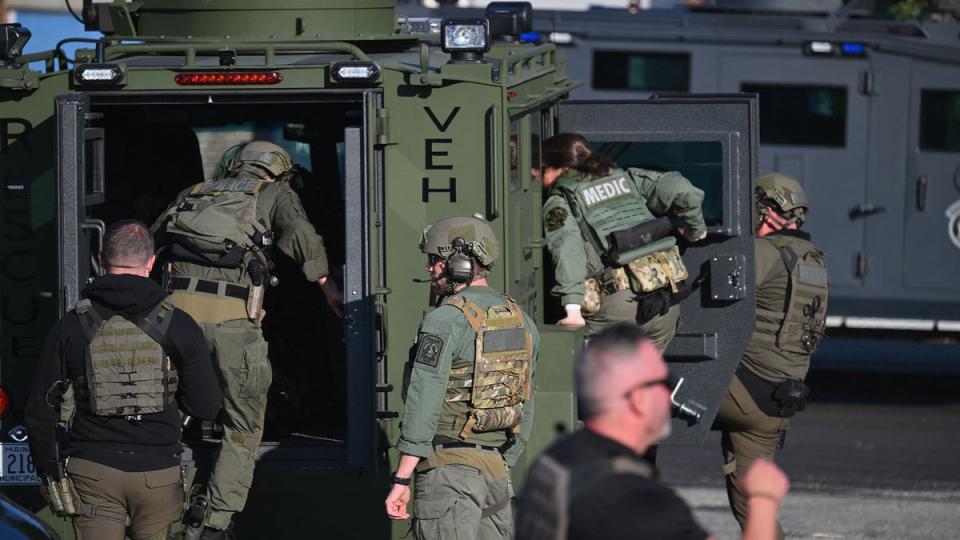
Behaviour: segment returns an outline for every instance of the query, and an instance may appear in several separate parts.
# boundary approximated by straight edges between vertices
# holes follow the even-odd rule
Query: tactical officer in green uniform
[[[552,292],[561,298],[567,315],[557,324],[575,326],[586,324],[591,334],[619,321],[636,321],[662,352],[674,336],[679,322],[679,302],[692,288],[673,233],[672,217],[682,223],[676,231],[690,241],[699,241],[707,235],[701,205],[705,194],[677,172],[663,173],[635,168],[624,170],[611,161],[591,151],[582,135],[564,133],[548,138],[543,145],[543,185],[549,191],[542,210],[546,242],[554,261],[556,284]]]
[[[200,323],[224,385],[223,436],[219,456],[212,473],[206,496],[208,505],[202,538],[222,538],[234,514],[243,510],[253,477],[256,453],[262,438],[267,395],[272,376],[267,354],[268,347],[260,328],[264,289],[270,282],[270,250],[274,245],[301,265],[306,280],[319,282],[333,311],[342,316],[342,297],[336,284],[330,277],[323,241],[307,218],[299,197],[285,180],[295,171],[291,157],[285,150],[271,142],[257,141],[229,150],[222,175],[184,190],[152,227],[160,245],[167,249],[167,280],[173,291],[169,299]]]
[[[803,381],[809,368],[810,358],[824,334],[828,295],[827,272],[823,253],[811,242],[809,233],[799,230],[809,205],[798,181],[778,173],[760,176],[755,183],[757,236],[755,241],[756,267],[756,317],[755,328],[731,385],[723,399],[716,420],[716,425],[721,430],[728,498],[734,514],[741,526],[745,523],[747,500],[739,481],[752,462],[761,457],[772,459],[790,424],[789,418],[804,408],[808,390]],[[784,532],[778,527],[779,538]]]
[[[408,366],[409,375],[398,447],[401,457],[393,479],[393,487],[385,502],[388,517],[407,520],[411,476],[416,480],[413,501],[414,535],[418,540],[467,538],[486,539],[512,538],[513,532],[509,462],[523,449],[518,445],[506,452],[519,432],[521,443],[532,420],[531,381],[535,367],[539,336],[533,321],[510,298],[489,287],[486,278],[499,250],[494,232],[486,222],[474,217],[454,217],[441,220],[424,230],[419,249],[429,257],[426,269],[432,276],[431,288],[441,298],[439,306],[425,317],[418,332],[416,354]]]

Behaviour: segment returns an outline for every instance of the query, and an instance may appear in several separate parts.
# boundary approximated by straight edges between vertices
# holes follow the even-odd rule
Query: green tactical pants
[[[748,499],[739,483],[748,468],[757,458],[762,457],[773,460],[781,435],[789,429],[790,419],[770,416],[761,411],[740,380],[735,376],[728,391],[722,400],[716,420],[721,430],[727,491],[729,503],[734,516],[743,528],[745,523]],[[778,523],[778,538],[782,540],[784,536],[782,528]]]
[[[259,327],[247,319],[225,321],[219,324],[205,323],[200,325],[206,337],[209,349],[222,384],[224,397],[222,414],[223,434],[219,455],[213,469],[208,486],[209,510],[203,525],[218,529],[226,529],[234,514],[243,510],[253,479],[256,454],[263,436],[265,410],[272,374],[268,359],[268,346]]]
[[[638,305],[635,294],[630,289],[624,289],[609,295],[603,296],[600,309],[595,313],[585,316],[587,329],[590,334],[594,334],[615,323],[627,321],[636,321],[638,314]],[[663,315],[655,317],[640,326],[661,352],[665,349],[676,334],[679,323],[679,305],[674,305]]]
[[[474,467],[462,464],[447,464],[416,474],[413,505],[413,530],[415,540],[508,540],[513,538],[514,526],[510,501],[511,491],[508,474],[501,478],[494,478]]]
[[[143,472],[127,472],[81,458],[69,458],[67,471],[82,502],[109,511],[92,517],[82,516],[73,519],[77,540],[124,540],[127,536],[127,520],[120,516],[126,516],[129,520],[129,538],[136,540],[165,540],[168,535],[168,527],[180,516],[182,497],[180,468],[176,466],[166,469]]]

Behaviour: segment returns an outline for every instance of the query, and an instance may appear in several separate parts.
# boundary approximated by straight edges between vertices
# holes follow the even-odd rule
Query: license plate
[[[2,459],[2,471],[0,471],[0,485],[35,485],[40,483],[27,443],[0,443],[0,459]]]

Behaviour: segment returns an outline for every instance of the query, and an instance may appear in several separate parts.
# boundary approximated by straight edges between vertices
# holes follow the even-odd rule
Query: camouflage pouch
[[[638,294],[654,291],[669,286],[673,292],[678,292],[677,283],[686,280],[688,276],[688,272],[682,260],[677,245],[665,250],[656,252],[631,261],[627,266],[631,290]]]
[[[470,417],[463,430],[467,435],[470,432],[481,433],[497,431],[516,428],[519,424],[522,413],[522,403],[517,403],[510,406],[500,407],[492,409],[472,409],[470,412]]]
[[[598,312],[600,309],[602,301],[602,297],[600,290],[599,280],[595,278],[590,278],[585,281],[585,293],[583,301],[581,303],[581,315],[589,315]]]
[[[57,479],[51,476],[46,476],[43,481],[41,491],[54,513],[59,516],[64,517],[78,516],[80,513],[78,504],[80,500],[72,481],[67,475],[61,479]]]

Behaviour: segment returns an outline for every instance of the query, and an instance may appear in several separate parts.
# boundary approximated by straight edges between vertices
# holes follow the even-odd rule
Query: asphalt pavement
[[[960,539],[960,375],[867,373],[832,371],[812,372],[807,381],[813,392],[807,410],[798,414],[776,461],[790,476],[792,489],[781,510],[781,522],[789,538],[843,539]],[[688,500],[702,524],[714,533],[718,540],[739,538],[739,528],[728,511],[722,473],[719,434],[713,432],[701,447],[662,447],[657,458],[663,482],[675,487]]]

